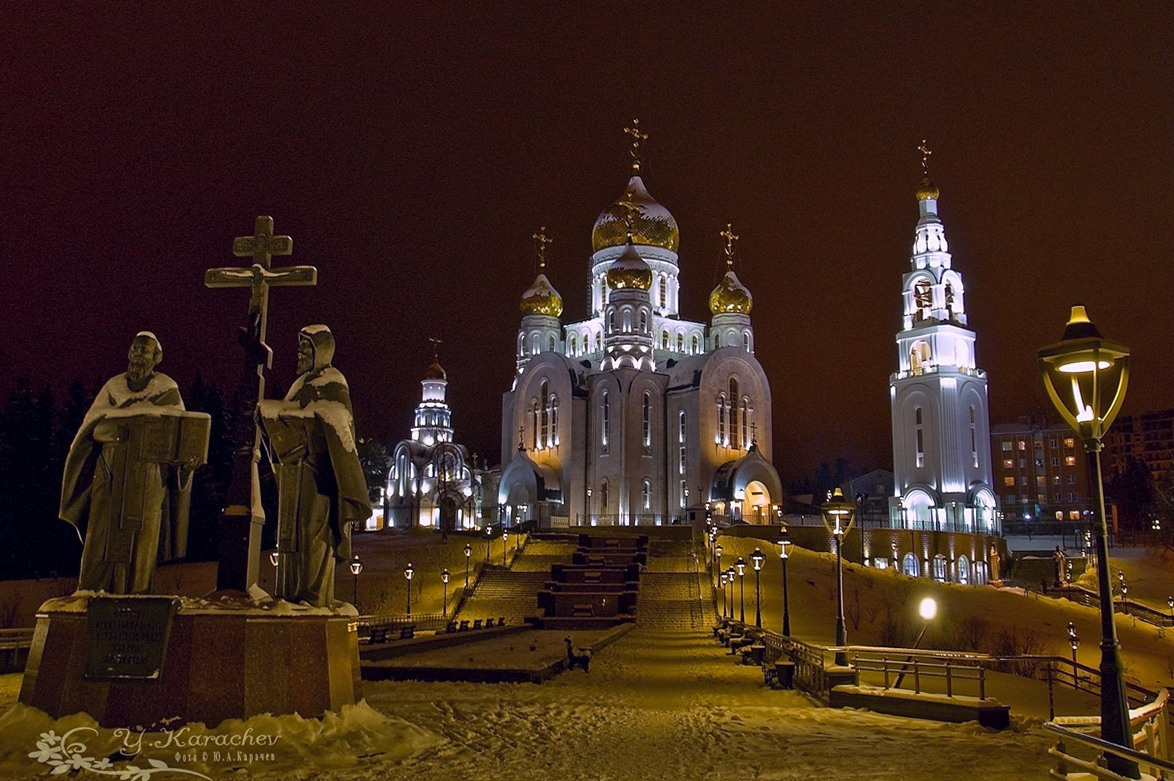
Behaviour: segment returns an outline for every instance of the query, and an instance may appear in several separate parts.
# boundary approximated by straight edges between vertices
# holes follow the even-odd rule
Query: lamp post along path
[[[855,518],[855,503],[845,500],[840,488],[836,488],[833,494],[821,508],[821,518],[826,528],[833,536],[836,546],[837,613],[835,642],[838,649],[835,655],[835,665],[840,666],[848,666],[847,652],[843,649],[847,642],[843,603],[843,588],[842,555],[843,539],[851,528]]]
[[[782,576],[783,611],[782,628],[782,635],[789,637],[791,633],[789,609],[788,578],[787,566],[792,544],[789,534],[784,527],[779,542]]]
[[[1119,746],[1132,748],[1132,737],[1120,650],[1114,623],[1101,462],[1102,438],[1120,411],[1128,383],[1130,353],[1126,347],[1104,339],[1082,306],[1074,306],[1060,342],[1042,348],[1038,353],[1039,367],[1047,393],[1059,414],[1080,435],[1089,456],[1090,478],[1094,510],[1097,514],[1094,530],[1101,632],[1101,682],[1100,713],[1102,739]],[[1136,762],[1114,755],[1108,755],[1109,770],[1126,777],[1140,778]]]

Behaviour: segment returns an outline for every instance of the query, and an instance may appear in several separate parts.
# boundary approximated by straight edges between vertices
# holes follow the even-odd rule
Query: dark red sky
[[[626,182],[625,125],[635,116],[648,132],[645,183],[680,223],[684,318],[708,320],[707,297],[721,270],[719,232],[729,220],[741,236],[739,276],[754,294],[758,354],[774,386],[775,462],[787,480],[843,455],[861,466],[890,466],[888,386],[900,317],[900,277],[908,268],[920,172],[916,144],[928,137],[947,230],[997,422],[1046,407],[1035,368],[1035,350],[1059,337],[1071,303],[1084,302],[1104,333],[1134,348],[1134,374],[1125,413],[1174,406],[1171,325],[1174,17],[1169,3],[981,3],[797,4],[590,3],[454,4],[46,3],[0,5],[0,255],[4,270],[1,392],[22,375],[62,388],[76,376],[95,385],[125,366],[125,350],[137,329],[152,328],[166,347],[163,369],[186,386],[196,371],[230,385],[240,364],[232,336],[246,305],[244,292],[204,289],[203,269],[234,263],[230,242],[266,213],[295,241],[291,262],[318,265],[320,287],[274,291],[270,339],[276,353],[274,388],[292,380],[297,327],[325,321],[338,337],[337,364],[350,378],[360,432],[393,442],[407,434],[432,335],[440,336],[459,438],[483,455],[498,456],[501,395],[511,380],[518,297],[534,277],[530,234],[541,224],[552,237],[548,275],[567,301],[564,322],[585,316],[591,225]]]

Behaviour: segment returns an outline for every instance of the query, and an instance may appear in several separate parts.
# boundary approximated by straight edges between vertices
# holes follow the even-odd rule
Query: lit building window
[[[699,351],[699,340],[697,335],[693,335],[691,345],[691,350],[692,354],[697,354]]]
[[[1065,464],[1068,466],[1075,466],[1076,461],[1075,456],[1071,455],[1065,457]]]
[[[649,447],[651,443],[651,394],[646,391],[643,396],[642,413],[642,435],[644,447]]]
[[[651,511],[652,492],[651,481],[645,477],[642,484],[642,508],[646,511]]]
[[[974,406],[969,406],[970,428],[970,441],[972,453],[972,459],[973,467],[977,468],[979,465],[979,460],[977,444],[976,415],[976,410]]]
[[[608,446],[610,430],[610,413],[608,393],[605,391],[602,395],[601,424],[601,445],[605,451]]]
[[[677,334],[676,341],[676,351],[680,353],[684,352],[684,334]]]
[[[923,412],[921,407],[915,407],[915,466],[919,468],[924,466],[925,457],[924,452]]]
[[[666,331],[662,331],[662,349],[669,350],[669,333]]]

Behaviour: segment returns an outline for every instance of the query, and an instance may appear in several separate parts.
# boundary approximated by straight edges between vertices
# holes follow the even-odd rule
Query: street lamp
[[[1039,368],[1050,399],[1061,416],[1081,437],[1092,464],[1093,509],[1098,513],[1095,536],[1101,631],[1101,693],[1100,702],[1101,732],[1103,739],[1121,747],[1132,748],[1128,706],[1113,613],[1101,461],[1102,438],[1120,411],[1128,383],[1130,353],[1125,346],[1104,339],[1082,306],[1074,306],[1060,342],[1042,348],[1038,353]],[[1111,754],[1107,756],[1109,768],[1120,775],[1137,778],[1139,774],[1136,762]]]
[[[937,609],[937,604],[935,598],[927,596],[920,601],[918,608],[919,616],[923,619],[923,624],[913,646],[914,649],[918,648],[928,627],[930,621],[936,617]],[[900,688],[906,673],[908,662],[912,661],[913,657],[909,656],[894,684],[894,688]]]
[[[1169,596],[1167,601],[1172,625],[1174,625],[1174,596]]]
[[[730,565],[725,572],[727,577],[726,581],[729,585],[729,596],[728,600],[729,608],[729,616],[732,621],[734,616],[733,605],[733,598],[734,584],[736,573],[734,566]]]
[[[450,571],[446,568],[442,570],[441,579],[443,584],[443,602],[442,615],[447,618],[447,590],[450,577]]]
[[[847,642],[843,603],[842,547],[843,539],[850,529],[855,519],[855,506],[853,502],[845,500],[840,488],[836,488],[830,499],[821,506],[821,518],[825,526],[835,539],[836,545],[837,609],[835,642],[839,649],[835,655],[835,665],[844,666],[848,665],[847,652],[843,649]]]
[[[898,557],[898,545],[895,540],[891,543],[892,557],[892,564],[895,574],[900,574],[900,565]]]
[[[756,614],[756,627],[761,629],[762,627],[760,593],[760,573],[766,557],[758,547],[750,556],[755,574],[755,592]]]
[[[352,559],[348,565],[353,576],[353,598],[352,602],[357,609],[357,582],[359,574],[362,572],[364,566],[358,554],[354,554]]]
[[[404,575],[407,581],[407,604],[406,613],[409,617],[411,614],[411,591],[412,579],[414,574],[414,570],[410,561],[404,570]]]
[[[716,566],[719,573],[722,571],[721,566],[721,560],[723,553],[723,547],[721,544],[717,544],[714,548],[714,555],[716,558]]]
[[[485,528],[487,537],[486,538],[486,553],[485,564],[488,565],[490,558],[490,551],[492,539],[492,525],[488,523]]]
[[[736,568],[739,581],[740,593],[739,591],[740,614],[740,622],[745,623],[744,600],[744,578],[746,565],[746,561],[740,556],[735,562],[734,567]]]
[[[1079,639],[1076,633],[1074,622],[1069,622],[1067,626],[1068,637],[1072,653],[1072,660],[1074,667],[1073,675],[1075,680],[1076,676],[1075,666],[1077,662],[1077,651],[1079,643]]]
[[[503,566],[507,565],[507,549],[509,533],[507,528],[503,527],[502,531],[503,547]]]
[[[789,550],[793,543],[784,527],[778,542],[782,567],[783,610],[782,631],[783,636],[790,636],[789,596],[788,591],[788,578],[787,567],[789,556]]]
[[[465,583],[464,588],[467,592],[469,586],[470,568],[470,560],[472,553],[472,548],[471,544],[466,544],[464,548],[464,553],[466,561]]]
[[[272,566],[277,567],[279,562],[280,554],[278,548],[273,549],[269,550],[268,555],[270,562]]]
[[[722,597],[722,619],[728,618],[727,613],[726,586],[727,578],[726,574],[723,570],[719,576],[718,581],[720,585]]]

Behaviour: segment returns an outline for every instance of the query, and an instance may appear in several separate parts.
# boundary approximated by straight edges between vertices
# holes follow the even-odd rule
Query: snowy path
[[[997,779],[1046,778],[1048,741],[1039,729],[991,733],[972,725],[956,725],[821,708],[799,692],[767,691],[757,668],[737,666],[711,638],[695,633],[667,633],[638,630],[596,655],[589,676],[575,670],[540,686],[525,684],[390,683],[366,684],[367,701],[377,709],[444,737],[447,742],[396,764],[369,757],[360,767],[328,772],[282,773],[283,777],[342,779],[537,779],[805,779],[834,774],[840,779]]]

